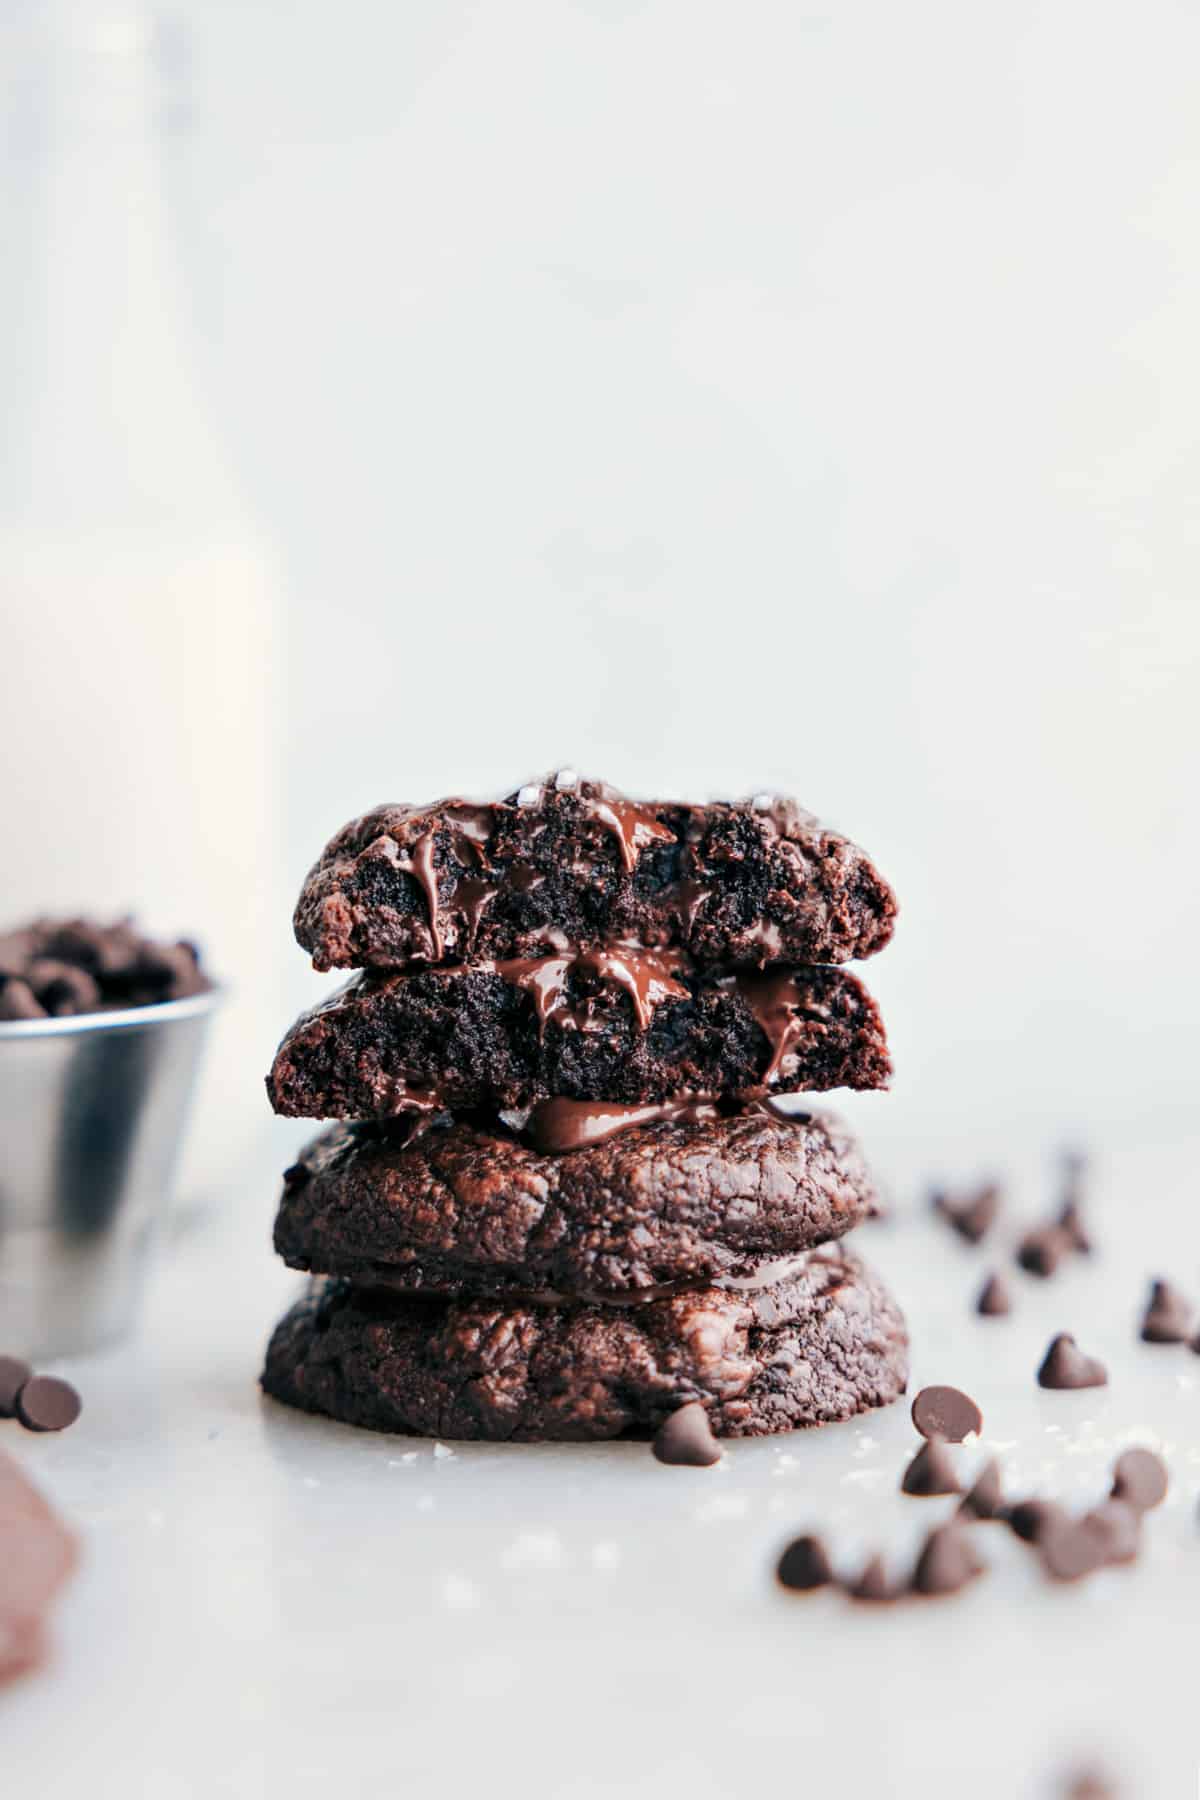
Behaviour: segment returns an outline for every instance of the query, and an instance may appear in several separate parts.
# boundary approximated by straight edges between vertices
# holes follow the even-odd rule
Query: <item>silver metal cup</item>
[[[167,1216],[178,1152],[211,1014],[221,995],[216,991],[149,1006],[61,1018],[0,1023],[0,1352],[42,1358],[90,1350],[123,1336],[134,1320],[152,1241]]]

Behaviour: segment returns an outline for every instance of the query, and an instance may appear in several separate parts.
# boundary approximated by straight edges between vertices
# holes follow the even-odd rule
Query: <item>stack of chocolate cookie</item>
[[[318,967],[362,971],[287,1032],[267,1081],[277,1113],[343,1121],[316,1138],[286,1174],[274,1242],[290,1266],[316,1273],[305,1296],[278,1325],[268,1350],[263,1386],[281,1401],[365,1426],[448,1438],[585,1439],[652,1431],[675,1409],[698,1400],[717,1435],[751,1435],[844,1418],[902,1393],[907,1375],[904,1321],[882,1286],[836,1242],[877,1204],[874,1187],[848,1132],[832,1118],[783,1095],[885,1085],[891,1068],[876,1005],[843,963],[881,949],[892,933],[895,897],[862,852],[788,801],[765,795],[737,804],[637,803],[563,770],[498,802],[380,807],[339,832],[308,876],[295,915],[296,936]]]

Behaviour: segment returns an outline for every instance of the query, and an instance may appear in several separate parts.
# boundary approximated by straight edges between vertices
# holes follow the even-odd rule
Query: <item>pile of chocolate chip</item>
[[[907,1383],[907,1332],[890,1294],[838,1241],[880,1201],[849,1131],[795,1098],[839,1087],[882,1088],[891,1068],[876,1006],[846,964],[882,949],[893,932],[895,897],[862,851],[790,802],[770,794],[735,803],[637,802],[563,769],[498,801],[379,807],[337,832],[304,883],[293,925],[316,967],[358,970],[346,986],[297,1021],[282,1041],[267,1083],[277,1113],[340,1121],[309,1144],[285,1178],[274,1241],[286,1261],[316,1277],[271,1338],[263,1382],[280,1401],[373,1428],[447,1437],[553,1440],[654,1434],[661,1461],[711,1463],[720,1437],[777,1432],[845,1417],[896,1399]]]
[[[143,936],[129,918],[106,926],[82,919],[57,921],[42,919],[0,934],[0,1021],[34,1020],[156,1004],[206,991],[210,987],[195,946],[188,942],[160,943]]]
[[[809,1533],[788,1543],[776,1566],[779,1583],[792,1591],[808,1591],[836,1583],[854,1599],[878,1603],[897,1600],[907,1593],[932,1597],[957,1592],[987,1570],[969,1527],[985,1521],[1007,1524],[1018,1538],[1036,1548],[1044,1573],[1054,1581],[1076,1581],[1105,1567],[1132,1562],[1140,1553],[1143,1516],[1163,1502],[1168,1490],[1168,1472],[1160,1456],[1142,1447],[1129,1448],[1116,1459],[1109,1494],[1078,1517],[1056,1502],[1034,1497],[1011,1502],[1004,1497],[1000,1465],[994,1458],[986,1463],[965,1492],[950,1446],[981,1433],[983,1417],[973,1399],[951,1387],[924,1388],[913,1401],[912,1418],[924,1441],[902,1474],[901,1491],[915,1497],[962,1496],[955,1516],[931,1529],[906,1580],[892,1578],[884,1558],[877,1553],[839,1583],[821,1538]]]

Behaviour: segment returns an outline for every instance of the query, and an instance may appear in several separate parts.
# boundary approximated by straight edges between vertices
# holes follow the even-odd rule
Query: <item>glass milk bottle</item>
[[[135,914],[151,934],[194,937],[229,992],[215,1022],[181,1179],[185,1202],[230,1181],[268,1129],[261,1079],[280,1029],[289,896],[282,886],[277,675],[281,612],[273,558],[242,507],[191,363],[164,212],[160,136],[167,98],[147,12],[126,3],[116,15],[87,0],[45,0],[12,10],[0,24],[0,83],[7,134],[0,171],[0,238],[7,248],[0,294],[0,731],[3,735],[1,925],[41,913]]]

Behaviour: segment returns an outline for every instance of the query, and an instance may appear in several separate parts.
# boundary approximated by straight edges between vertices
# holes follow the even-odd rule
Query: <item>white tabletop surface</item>
[[[378,1436],[298,1415],[261,1398],[256,1381],[264,1338],[297,1282],[269,1257],[270,1179],[177,1234],[155,1277],[140,1333],[125,1347],[66,1366],[86,1398],[79,1425],[55,1438],[0,1424],[0,1445],[18,1454],[83,1536],[85,1565],[59,1610],[53,1665],[0,1696],[3,1794],[150,1800],[434,1794],[715,1796],[769,1794],[1037,1796],[1056,1794],[1079,1761],[1101,1762],[1138,1799],[1196,1794],[1200,1736],[1193,1663],[1200,1575],[1200,1361],[1185,1349],[1141,1347],[1134,1328],[1147,1277],[1161,1271],[1200,1291],[1195,1143],[1100,1145],[1091,1210],[1100,1249],[1044,1284],[1014,1271],[1018,1307],[1010,1320],[978,1321],[970,1309],[980,1279],[1052,1193],[1048,1146],[1031,1147],[996,1241],[972,1252],[917,1205],[918,1174],[939,1160],[877,1128],[873,1149],[897,1186],[897,1217],[859,1232],[860,1248],[890,1277],[911,1319],[914,1386],[942,1379],[967,1387],[985,1411],[984,1441],[956,1452],[966,1474],[990,1452],[1002,1458],[1009,1492],[1057,1495],[1083,1508],[1106,1493],[1113,1456],[1128,1442],[1161,1447],[1173,1472],[1169,1500],[1148,1520],[1142,1561],[1070,1587],[1048,1584],[1031,1553],[999,1525],[978,1528],[990,1573],[959,1597],[869,1609],[832,1592],[792,1597],[773,1585],[772,1562],[789,1534],[816,1527],[848,1571],[878,1546],[902,1569],[925,1530],[955,1503],[901,1496],[898,1476],[917,1442],[905,1404],[825,1431],[734,1444],[715,1470],[661,1468],[645,1446],[453,1446]],[[1107,1389],[1043,1393],[1033,1375],[1050,1333],[1063,1328],[1110,1365]]]

